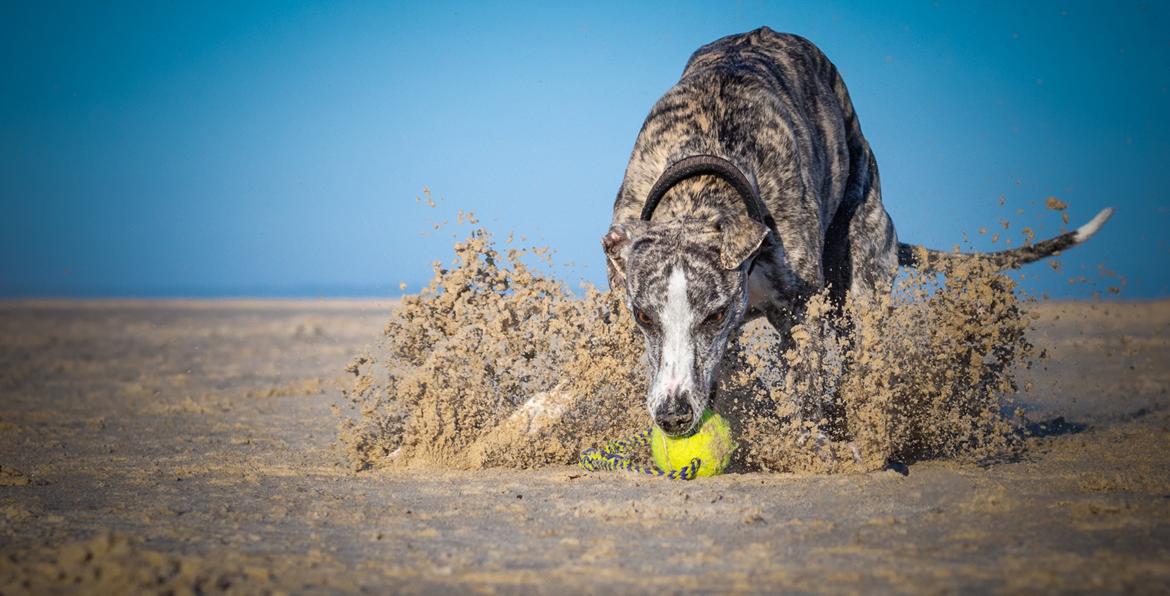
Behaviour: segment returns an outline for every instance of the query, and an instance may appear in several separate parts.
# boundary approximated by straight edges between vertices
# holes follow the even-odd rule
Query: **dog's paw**
[[[802,448],[809,446],[812,450],[822,461],[829,462],[836,460],[831,451],[829,438],[822,432],[805,429],[797,439],[796,445]]]
[[[855,441],[848,441],[847,446],[853,459],[854,463],[861,464],[863,460],[860,450]]]

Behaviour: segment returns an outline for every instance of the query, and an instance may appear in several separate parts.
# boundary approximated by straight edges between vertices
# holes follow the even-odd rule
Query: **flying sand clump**
[[[644,405],[647,373],[644,346],[619,293],[586,287],[577,295],[545,269],[526,264],[546,251],[532,248],[499,249],[488,231],[479,227],[455,246],[455,260],[448,268],[436,263],[430,285],[392,311],[381,344],[349,365],[355,382],[346,395],[354,412],[336,410],[341,419],[341,438],[354,469],[428,467],[475,469],[494,466],[523,467],[575,463],[580,450],[639,432],[651,424]],[[834,310],[823,295],[811,298],[804,320],[793,329],[791,348],[781,351],[775,331],[760,322],[750,323],[729,350],[714,408],[730,420],[739,446],[732,469],[814,472],[879,469],[891,460],[908,461],[929,457],[988,458],[1010,452],[1016,447],[1008,399],[1017,392],[1014,373],[1032,357],[1025,333],[1030,325],[1012,281],[981,260],[952,263],[941,277],[908,270],[891,292],[865,304],[851,302]],[[827,403],[820,421],[800,416],[801,404],[810,399]]]
[[[753,469],[818,472],[880,469],[892,461],[907,462],[936,457],[982,460],[1007,455],[1020,448],[1010,405],[1018,389],[1014,373],[1031,363],[1033,348],[1026,336],[1031,321],[1015,291],[1015,283],[984,260],[945,264],[946,275],[938,276],[909,270],[898,280],[893,291],[865,304],[850,302],[838,313],[821,294],[810,300],[805,319],[792,330],[793,346],[781,352],[776,331],[763,324],[751,324],[731,351],[734,361],[721,389],[726,407],[741,424],[744,464]],[[819,420],[802,419],[799,404],[808,399],[823,401],[826,416]]]
[[[581,444],[617,432],[632,432],[645,423],[639,405],[646,386],[642,373],[643,350],[632,322],[613,294],[587,288],[582,296],[571,295],[564,283],[525,263],[525,259],[543,254],[544,250],[511,248],[501,255],[487,230],[477,229],[455,247],[455,262],[449,269],[436,264],[431,282],[419,295],[406,297],[387,323],[380,357],[362,356],[350,366],[357,379],[349,395],[360,411],[360,419],[343,421],[342,436],[355,466],[437,464],[449,467],[527,466],[574,461]]]

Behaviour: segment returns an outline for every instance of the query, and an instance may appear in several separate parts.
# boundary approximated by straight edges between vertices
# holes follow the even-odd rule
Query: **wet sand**
[[[0,594],[81,588],[88,592],[162,591],[187,588],[249,592],[354,590],[416,592],[459,589],[536,592],[589,591],[755,591],[910,592],[1071,590],[1165,592],[1170,581],[1170,302],[1115,304],[1063,303],[1041,305],[1034,342],[1050,356],[1023,376],[1034,386],[1025,400],[1029,418],[1037,422],[1022,458],[981,465],[940,460],[916,463],[903,470],[837,475],[738,474],[686,483],[560,466],[532,470],[352,472],[330,411],[350,381],[345,365],[380,335],[391,304],[354,301],[186,301],[0,303]]]

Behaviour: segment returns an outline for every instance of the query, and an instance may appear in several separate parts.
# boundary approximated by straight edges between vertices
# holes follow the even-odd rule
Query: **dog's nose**
[[[694,419],[694,413],[685,393],[668,398],[655,412],[655,422],[664,432],[670,435],[679,435],[689,430]]]

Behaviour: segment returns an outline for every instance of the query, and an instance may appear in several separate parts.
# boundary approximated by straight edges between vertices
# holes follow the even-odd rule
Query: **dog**
[[[714,396],[720,365],[730,340],[745,322],[763,316],[789,345],[791,327],[802,318],[807,300],[827,287],[832,303],[839,305],[848,297],[864,300],[891,287],[898,265],[928,267],[928,261],[968,257],[899,243],[893,222],[883,206],[877,164],[862,131],[845,85],[833,63],[809,40],[765,28],[726,37],[699,48],[690,58],[679,81],[655,103],[640,130],[614,204],[612,225],[602,239],[611,288],[624,287],[630,313],[645,337],[651,376],[646,405],[654,422],[670,436],[690,434]],[[978,255],[1004,267],[1013,267],[1055,254],[1091,237],[1113,212],[1107,208],[1078,230],[1022,248]]]

